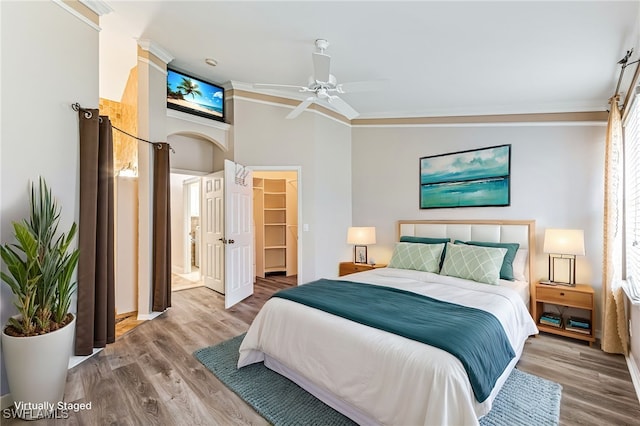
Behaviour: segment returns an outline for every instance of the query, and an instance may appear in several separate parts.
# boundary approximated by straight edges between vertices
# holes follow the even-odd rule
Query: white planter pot
[[[12,337],[2,332],[2,348],[10,391],[15,404],[17,415],[24,419],[29,420],[44,416],[51,415],[50,411],[40,409],[44,407],[55,408],[63,399],[69,360],[71,355],[76,321],[75,316],[73,321],[62,328],[53,332],[42,335],[29,337]],[[35,410],[26,410],[20,411],[20,407],[27,407],[20,403],[31,403]]]

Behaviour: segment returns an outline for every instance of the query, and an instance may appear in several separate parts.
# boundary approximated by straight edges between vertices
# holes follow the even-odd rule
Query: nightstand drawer
[[[373,269],[372,266],[371,266],[364,264],[355,264],[351,267],[351,271],[354,272],[358,272],[367,271]]]
[[[373,267],[369,265],[365,264],[357,264],[349,262],[344,262],[340,264],[339,271],[339,275],[341,276],[359,272],[366,271],[373,269]]]
[[[591,309],[593,305],[593,295],[589,293],[585,293],[573,291],[571,288],[553,287],[547,287],[537,286],[537,295],[536,297],[539,302],[546,302],[561,305],[587,309]]]
[[[341,262],[339,265],[339,276],[342,276],[354,273],[366,271],[374,269],[386,267],[386,264],[377,264],[373,265],[369,264],[362,264],[351,262]]]

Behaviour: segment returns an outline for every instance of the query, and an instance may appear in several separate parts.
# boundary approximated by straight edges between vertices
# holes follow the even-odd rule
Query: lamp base
[[[558,285],[562,285],[574,287],[576,279],[576,270],[575,265],[576,255],[561,255],[549,254],[549,281]]]

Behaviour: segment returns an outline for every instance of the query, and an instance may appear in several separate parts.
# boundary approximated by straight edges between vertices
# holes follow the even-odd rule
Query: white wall
[[[315,247],[316,278],[337,276],[339,263],[349,258],[352,247],[346,245],[348,227],[352,226],[352,188],[350,184],[352,173],[351,148],[351,128],[339,122],[325,118],[319,114],[315,114],[316,118],[315,137],[315,151],[313,155],[315,172],[314,207],[316,214],[314,223],[316,234]]]
[[[138,319],[150,319],[157,315],[152,313],[152,282],[153,276],[152,265],[153,227],[152,217],[153,159],[153,151],[154,147],[148,144],[138,143],[138,168],[139,172],[138,183],[139,204],[138,253]],[[138,85],[137,113],[138,123],[138,136],[144,139],[152,141],[166,141],[166,71],[152,61],[139,57],[137,69]]]
[[[71,223],[78,220],[78,114],[69,107],[75,101],[86,107],[98,107],[98,32],[53,2],[42,2],[0,2],[2,73],[1,77],[2,109],[0,176],[1,242],[13,241],[11,222],[23,218],[27,213],[27,194],[28,182],[42,176],[46,178],[62,208],[60,229],[68,229]],[[5,324],[9,316],[15,313],[8,285],[2,283],[0,321]],[[1,394],[5,394],[9,391],[2,361]]]
[[[191,176],[179,174],[171,173],[170,178],[170,185],[171,197],[170,201],[171,217],[171,259],[173,272],[180,273],[184,273],[184,241],[185,237],[184,220],[184,198],[183,183],[185,179],[191,178]]]
[[[208,174],[220,170],[219,165],[223,163],[224,155],[221,149],[208,140],[196,136],[174,135],[167,136],[167,140],[175,151],[171,156],[171,169],[186,170]],[[216,157],[218,161],[215,161]]]
[[[536,243],[538,252],[535,277],[547,277],[547,257],[542,252],[544,228],[584,228],[586,256],[577,258],[577,280],[595,286],[598,314],[600,309],[603,203],[604,126],[588,126],[552,125],[514,126],[439,127],[357,127],[353,129],[353,224],[360,226],[377,226],[377,244],[369,248],[369,254],[382,264],[390,259],[396,235],[396,221],[402,219],[536,219]],[[497,145],[511,144],[511,205],[507,207],[492,207],[419,210],[419,157]]]
[[[338,262],[349,257],[349,249],[346,245],[346,230],[351,223],[351,156],[350,127],[308,110],[292,121],[284,118],[290,110],[284,107],[254,102],[243,99],[234,99],[234,120],[233,133],[234,161],[247,166],[301,166],[299,185],[303,187],[300,201],[302,205],[302,222],[298,225],[309,224],[309,230],[298,234],[302,249],[298,282],[303,283],[321,277],[337,277]]]

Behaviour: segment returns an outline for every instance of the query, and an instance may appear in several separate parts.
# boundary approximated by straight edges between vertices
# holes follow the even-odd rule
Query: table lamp
[[[544,244],[543,252],[549,254],[549,282],[552,284],[560,284],[564,285],[575,286],[575,282],[576,268],[575,263],[577,255],[585,255],[584,240],[584,231],[577,229],[545,229]]]
[[[375,227],[348,227],[347,244],[354,244],[354,263],[367,263],[367,245],[376,243]]]

